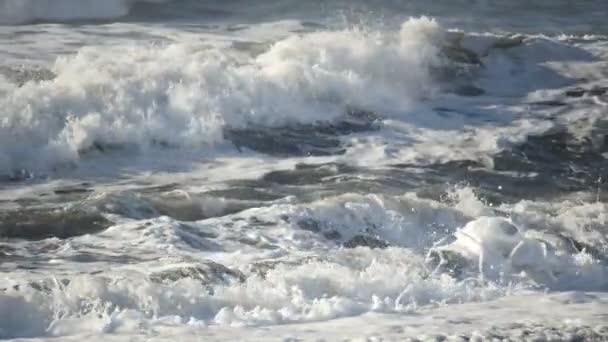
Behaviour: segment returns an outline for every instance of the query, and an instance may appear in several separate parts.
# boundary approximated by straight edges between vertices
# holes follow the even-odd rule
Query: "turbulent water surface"
[[[245,0],[0,0],[0,339],[89,341],[290,340],[496,338],[555,340],[608,340],[608,23],[607,1],[443,0],[439,1]]]

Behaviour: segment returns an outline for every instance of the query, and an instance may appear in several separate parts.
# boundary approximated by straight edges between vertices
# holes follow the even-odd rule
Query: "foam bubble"
[[[438,266],[452,268],[463,267],[462,263],[458,265],[458,258],[463,258],[470,268],[483,277],[501,281],[524,275],[524,279],[552,288],[564,288],[572,287],[584,289],[603,289],[606,285],[607,269],[603,266],[586,251],[571,252],[559,245],[554,244],[548,239],[542,239],[534,232],[529,233],[517,227],[507,219],[496,217],[481,217],[470,222],[455,233],[455,241],[431,250],[440,254],[434,256],[439,258]]]

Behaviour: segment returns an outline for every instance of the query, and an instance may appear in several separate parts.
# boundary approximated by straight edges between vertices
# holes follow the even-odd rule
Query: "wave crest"
[[[294,123],[309,123],[332,120],[344,114],[346,108],[365,108],[378,111],[404,109],[433,89],[428,68],[439,62],[437,41],[444,30],[432,19],[421,18],[408,20],[399,32],[325,31],[289,37],[276,43],[260,56],[244,56],[224,47],[212,47],[199,41],[182,42],[166,46],[151,46],[87,47],[74,56],[59,58],[52,71],[56,76],[54,80],[38,82],[31,81],[8,91],[8,96],[0,100],[0,171],[5,172],[17,169],[41,169],[67,162],[76,162],[83,151],[100,146],[134,146],[141,148],[156,144],[180,147],[199,147],[221,141],[223,127],[279,126]]]

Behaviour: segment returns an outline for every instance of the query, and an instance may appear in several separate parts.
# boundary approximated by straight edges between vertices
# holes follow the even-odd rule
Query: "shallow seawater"
[[[426,1],[143,1],[0,0],[0,339],[47,340],[185,341],[192,340],[414,340],[471,339],[608,340],[608,75],[608,8],[603,1]]]

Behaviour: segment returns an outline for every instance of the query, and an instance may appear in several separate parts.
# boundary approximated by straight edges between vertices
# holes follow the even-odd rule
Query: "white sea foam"
[[[51,69],[57,75],[52,81],[30,81],[21,86],[3,83],[1,103],[0,172],[6,174],[22,169],[46,172],[55,167],[78,162],[83,152],[95,148],[134,147],[143,151],[152,146],[191,147],[207,150],[222,140],[223,127],[279,126],[292,123],[311,123],[321,120],[332,120],[342,115],[347,107],[376,111],[387,119],[381,133],[350,142],[348,151],[361,163],[379,163],[388,158],[405,162],[441,162],[458,159],[479,160],[491,166],[488,156],[525,139],[528,135],[541,133],[553,127],[555,120],[522,116],[527,107],[508,102],[501,106],[491,105],[491,99],[477,102],[446,95],[438,96],[439,85],[435,74],[451,66],[441,50],[448,44],[470,49],[484,58],[485,67],[470,75],[493,95],[525,95],[539,86],[560,87],[568,83],[569,77],[560,76],[561,69],[545,66],[550,61],[589,61],[592,57],[581,50],[541,38],[527,40],[520,46],[516,37],[509,45],[497,36],[471,36],[456,38],[459,34],[446,31],[434,20],[425,17],[407,20],[397,32],[356,29],[314,32],[282,38],[260,53],[250,55],[231,49],[225,42],[211,41],[200,42],[195,35],[182,35],[178,43],[136,44],[82,48],[74,55],[59,58]],[[491,118],[505,124],[491,127],[482,124]],[[528,81],[530,72],[535,73],[536,86]],[[448,104],[447,111],[437,111],[434,105],[441,107]],[[592,118],[602,117],[598,111]],[[547,54],[548,49],[559,52]]]
[[[575,62],[597,71],[596,54],[548,37],[509,37],[490,34],[469,34],[445,30],[434,20],[423,17],[407,20],[398,31],[377,31],[360,28],[332,31],[324,30],[296,35],[283,32],[270,47],[245,53],[218,39],[201,42],[196,35],[179,35],[177,43],[121,43],[111,46],[92,46],[79,49],[76,54],[59,58],[51,68],[56,79],[40,82],[30,81],[20,87],[3,82],[1,103],[0,172],[6,174],[19,170],[47,172],[55,167],[78,163],[83,153],[91,148],[124,147],[145,150],[152,146],[209,149],[223,140],[221,131],[226,127],[278,126],[294,123],[310,123],[338,118],[350,107],[375,111],[383,116],[383,131],[362,137],[356,136],[348,143],[347,155],[349,162],[376,164],[388,161],[432,163],[463,159],[479,161],[492,167],[490,156],[533,135],[543,133],[560,123],[584,136],[602,116],[601,111],[572,109],[558,112],[547,109],[532,114],[519,96],[528,97],[531,102],[546,98],[550,88],[560,89],[578,78],[589,76],[589,72],[574,72],[565,66]],[[481,86],[488,94],[482,99],[465,99],[438,91],[464,81]],[[484,67],[460,69],[444,55],[446,46],[456,50],[452,54],[467,54],[457,49],[464,48],[480,57]],[[453,76],[439,82],[446,71]],[[484,125],[490,119],[502,125]],[[501,106],[495,103],[500,95]]]
[[[400,32],[387,34],[354,31],[318,32],[281,40],[264,53],[256,57],[239,57],[223,49],[192,41],[164,46],[132,46],[109,48],[83,48],[76,56],[60,58],[52,68],[57,77],[50,81],[30,82],[9,92],[2,100],[2,149],[0,153],[0,169],[6,172],[17,169],[40,169],[77,161],[80,153],[96,145],[146,147],[157,143],[185,147],[209,145],[221,140],[223,126],[242,127],[253,125],[280,125],[292,122],[307,123],[334,118],[342,114],[346,106],[377,109],[390,108],[406,108],[412,100],[426,93],[431,86],[427,69],[437,61],[437,41],[443,32],[440,26],[428,18],[407,20]]]
[[[0,338],[32,337],[36,340],[262,340],[376,338],[387,340],[461,338],[605,339],[608,278],[606,227],[608,209],[600,182],[589,181],[595,161],[588,160],[603,151],[605,97],[585,94],[580,99],[564,95],[572,81],[585,88],[604,85],[606,47],[603,35],[560,37],[448,31],[431,18],[410,19],[398,27],[333,29],[314,22],[290,20],[258,24],[243,24],[135,23],[5,26],[0,38],[4,60],[0,66],[0,176],[24,169],[47,173],[56,168],[55,178],[2,184],[0,191],[0,233],[15,234],[13,214],[23,218],[23,229],[57,229],[93,223],[77,220],[81,210],[109,227],[93,234],[39,240],[0,239]],[[339,119],[347,108],[370,110],[380,116],[371,131],[334,136],[346,152],[342,155],[284,158],[234,149],[223,137],[226,127],[252,129],[263,126],[290,133],[284,126]],[[569,163],[576,151],[565,151],[564,172],[560,161],[549,175],[542,169],[491,171],[496,154],[523,143],[522,149],[539,147],[527,137],[548,132],[569,133],[596,149]],[[56,9],[45,9],[51,2],[11,2],[0,0],[0,23],[9,3],[18,22],[108,18],[127,15],[134,2],[74,3],[58,0]],[[527,183],[537,176],[561,196],[507,187]],[[49,80],[29,71],[46,66],[57,76]],[[444,187],[452,178],[481,186]],[[483,96],[457,96],[462,85],[465,93],[483,87]],[[446,4],[407,3],[434,11]],[[518,27],[525,19],[509,17],[504,27]],[[443,252],[444,263],[437,264],[432,252]],[[476,193],[500,198],[492,204]],[[478,1],[474,5],[489,9],[491,2]],[[521,158],[534,164],[534,153]],[[581,187],[580,193],[570,193],[569,186]],[[584,23],[604,22],[593,17]],[[61,167],[78,165],[72,172]],[[449,16],[456,10],[450,1]]]
[[[493,217],[481,217],[469,223],[455,234],[456,240],[449,244],[438,248],[439,251],[449,251],[467,259],[481,276],[495,279],[509,277],[513,275],[524,276],[529,279],[547,286],[557,288],[570,286],[576,282],[581,289],[591,289],[600,290],[608,286],[608,270],[597,262],[587,251],[583,250],[573,253],[563,249],[563,244],[554,245],[548,240],[544,240],[538,237],[537,231],[527,234],[505,219]]]
[[[452,204],[419,198],[410,192],[392,200],[378,196],[348,195],[321,200],[305,205],[280,204],[247,210],[240,213],[186,224],[166,217],[117,224],[103,233],[75,238],[52,254],[52,264],[57,268],[80,269],[68,260],[96,245],[106,255],[151,256],[147,260],[132,265],[86,264],[86,271],[98,274],[80,274],[56,272],[54,278],[17,269],[6,274],[5,290],[0,296],[2,306],[11,310],[1,310],[0,331],[3,337],[52,336],[117,333],[133,334],[154,332],[168,322],[177,327],[256,327],[294,322],[309,323],[372,313],[402,314],[437,309],[447,304],[490,301],[514,294],[523,295],[530,284],[566,290],[602,290],[608,282],[607,269],[586,252],[571,252],[566,248],[530,235],[534,230],[516,226],[507,219],[495,217],[472,218],[495,210],[476,198],[470,188],[458,188],[451,194]],[[462,279],[445,273],[435,274],[425,261],[424,250],[454,232],[457,240],[445,247],[471,261],[472,278]],[[200,267],[210,259],[244,273],[242,281],[232,275],[223,279],[221,267],[212,272],[203,280],[188,277],[164,283],[151,280],[156,272]],[[375,249],[364,247],[346,249],[335,246],[359,234],[369,234],[391,243],[394,247]],[[590,223],[596,220],[595,214],[582,210],[578,219]],[[534,218],[545,209],[530,209],[523,217]],[[323,233],[329,230],[338,232],[338,240],[327,239]],[[544,222],[555,227],[555,216]],[[38,282],[39,286],[29,286],[26,282]],[[592,298],[582,298],[590,303],[597,302]],[[509,272],[518,277],[507,279]]]

